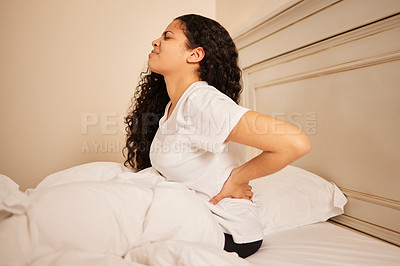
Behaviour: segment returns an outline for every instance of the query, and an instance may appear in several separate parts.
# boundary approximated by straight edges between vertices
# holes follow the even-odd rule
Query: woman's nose
[[[159,46],[160,40],[161,39],[157,39],[152,42],[152,46],[155,47]]]

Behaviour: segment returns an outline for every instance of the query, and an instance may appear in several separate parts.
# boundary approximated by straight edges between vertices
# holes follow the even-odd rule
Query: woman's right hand
[[[230,198],[247,199],[251,201],[251,199],[253,196],[252,188],[249,184],[248,182],[244,183],[237,183],[234,176],[237,171],[237,168],[233,169],[230,175],[224,184],[221,190],[216,196],[212,198],[209,202],[215,205],[220,201],[225,198]]]

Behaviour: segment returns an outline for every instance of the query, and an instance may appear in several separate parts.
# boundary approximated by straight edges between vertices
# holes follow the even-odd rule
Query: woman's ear
[[[205,54],[205,52],[203,48],[201,47],[196,47],[198,48],[194,48],[190,53],[189,57],[187,58],[187,62],[190,63],[198,63],[204,58]]]

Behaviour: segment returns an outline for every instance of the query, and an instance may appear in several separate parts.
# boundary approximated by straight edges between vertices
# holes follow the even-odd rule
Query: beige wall
[[[0,137],[0,173],[7,175],[20,185],[22,190],[35,186],[48,174],[82,163],[94,161],[110,161],[123,162],[121,150],[124,145],[124,135],[122,119],[127,109],[140,72],[145,67],[148,53],[151,49],[151,41],[159,35],[174,17],[187,13],[196,13],[215,18],[215,0],[200,1],[194,0],[145,1],[123,0],[112,1],[84,0],[36,0],[32,1],[12,0],[2,0],[0,4],[0,117],[1,124]]]
[[[227,0],[216,0],[216,17],[219,22],[234,36],[244,28],[249,25],[254,23],[278,9],[288,4],[296,2],[295,0]]]
[[[46,0],[23,1],[19,0],[5,0],[0,2],[0,172],[10,177],[21,186],[22,190],[35,186],[48,174],[80,164],[95,161],[110,161],[123,162],[122,149],[125,141],[124,126],[122,119],[126,112],[140,72],[145,68],[151,41],[158,36],[170,21],[176,16],[187,13],[196,13],[217,19],[233,35],[248,25],[293,0],[253,0],[249,1],[233,0],[209,0],[205,1],[187,0],[152,1],[150,5],[143,1],[131,0],[104,1],[92,0],[60,0],[56,1]]]

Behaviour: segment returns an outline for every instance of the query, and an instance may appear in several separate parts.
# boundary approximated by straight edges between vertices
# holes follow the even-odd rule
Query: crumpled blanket
[[[224,238],[222,230],[215,217],[211,214],[209,203],[190,190],[178,183],[167,182],[154,168],[150,167],[135,173],[118,163],[106,162],[95,162],[74,167],[48,176],[34,189],[29,189],[24,194],[10,178],[0,174],[0,265],[31,265],[35,266],[56,265],[233,265],[250,265],[247,261],[238,257],[236,253],[228,253],[223,250]]]

